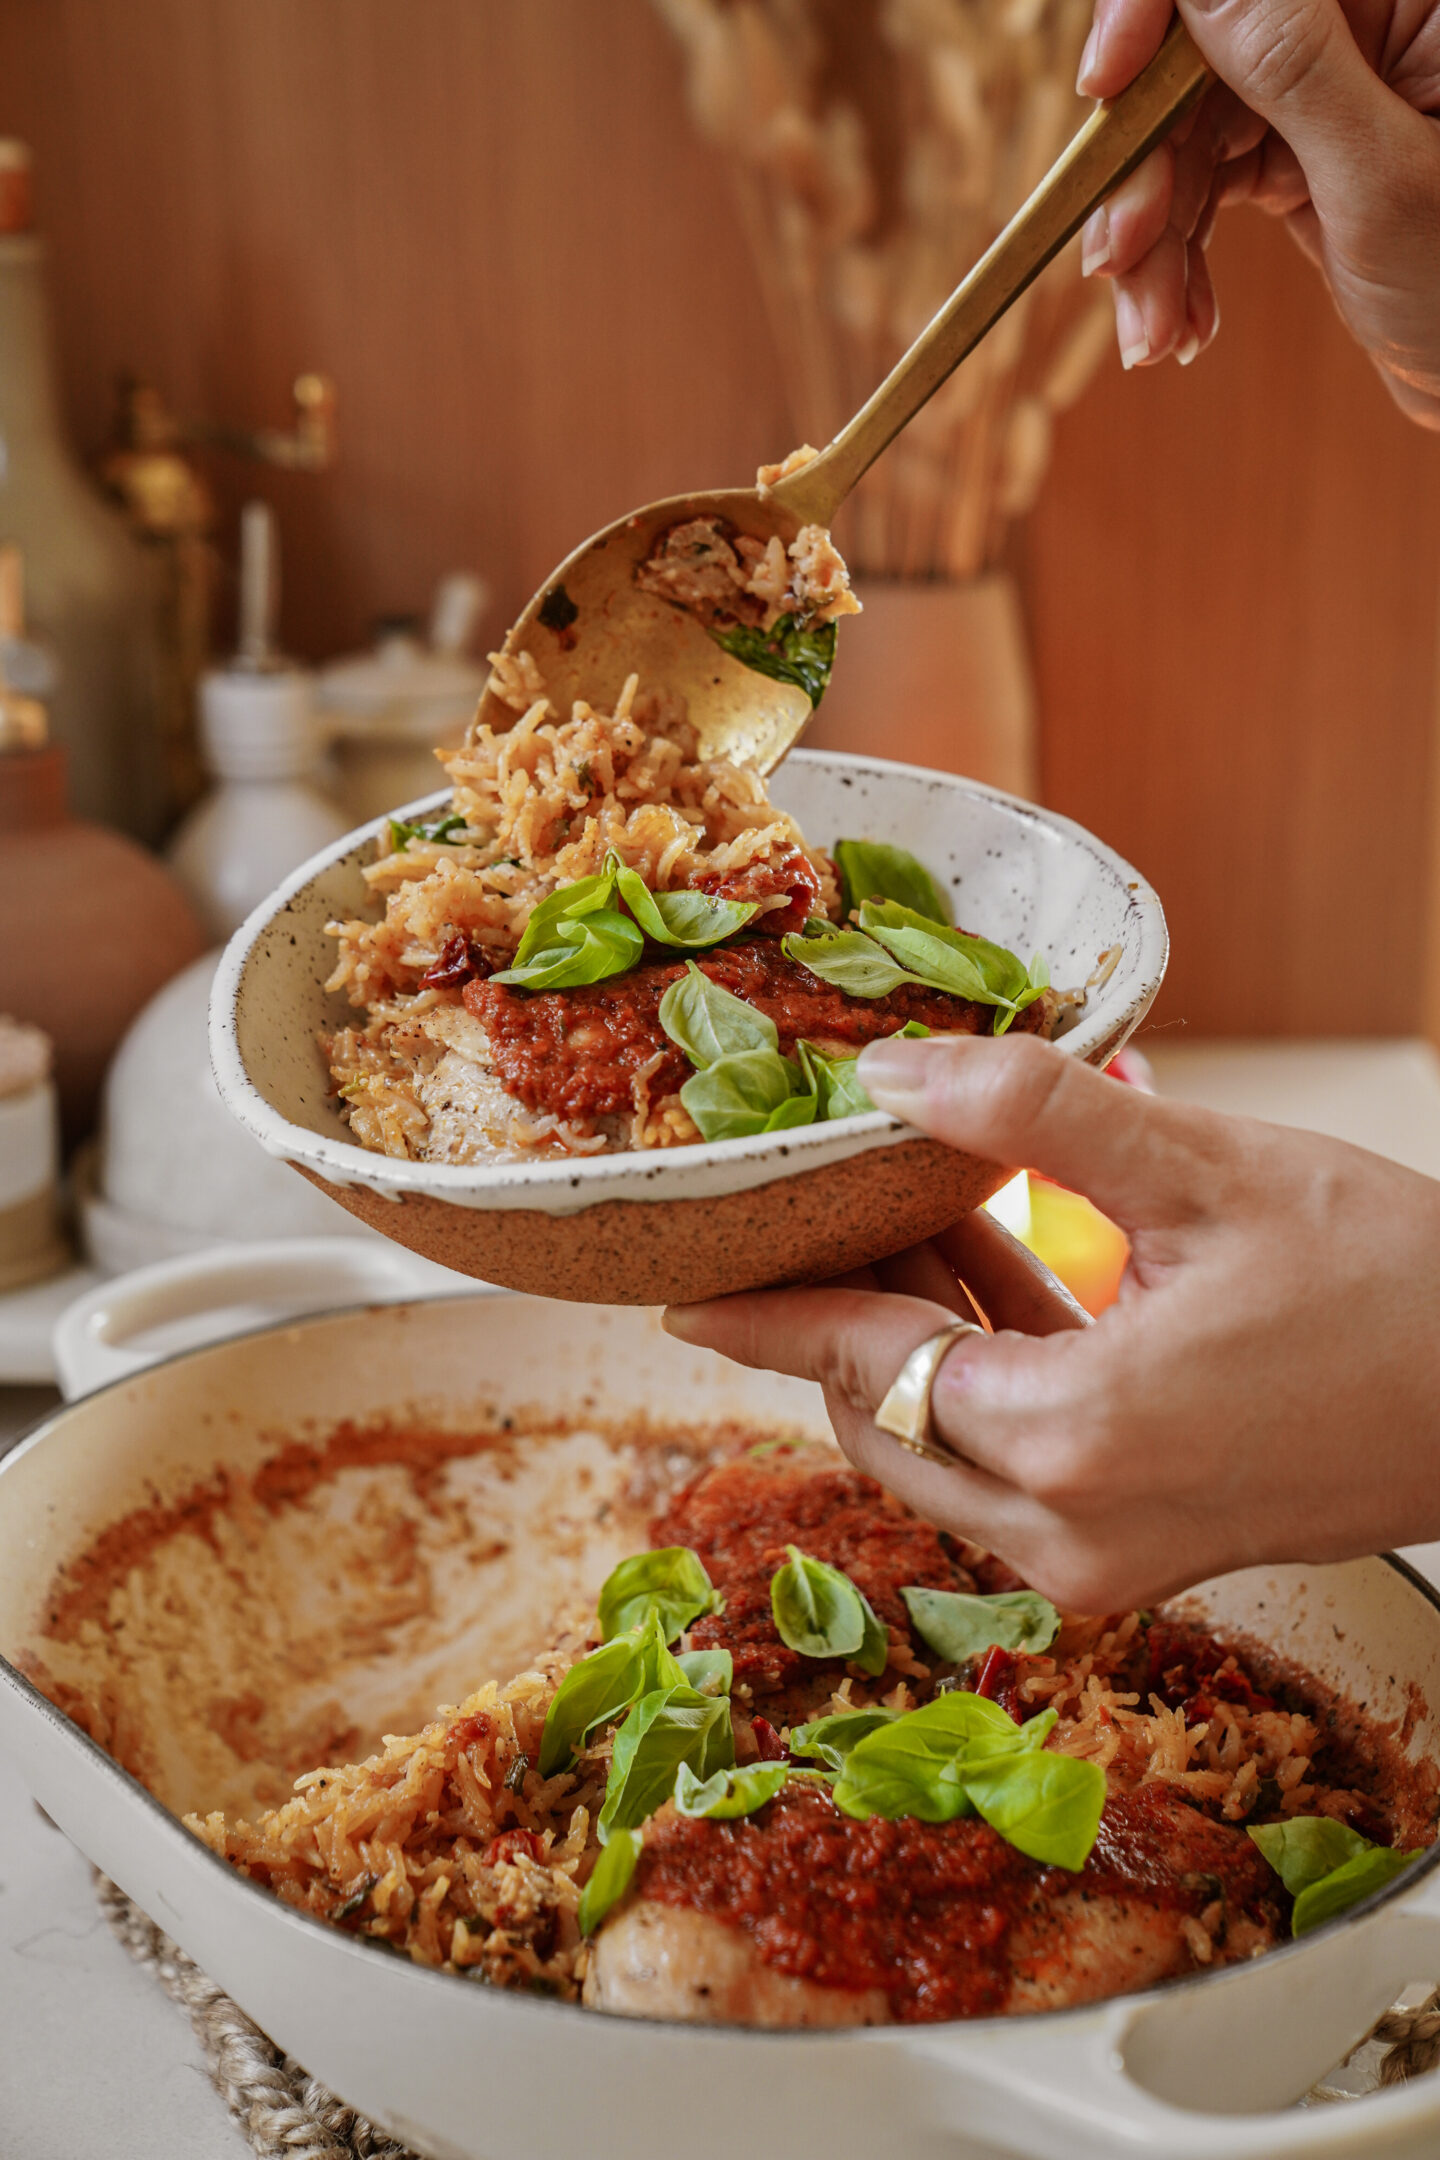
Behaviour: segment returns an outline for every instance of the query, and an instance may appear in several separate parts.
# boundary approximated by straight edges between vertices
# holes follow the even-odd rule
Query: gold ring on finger
[[[983,1336],[986,1331],[971,1321],[957,1320],[928,1338],[908,1355],[896,1379],[873,1414],[873,1423],[915,1455],[951,1466],[963,1458],[935,1431],[932,1416],[932,1392],[939,1368],[957,1341],[965,1336]]]

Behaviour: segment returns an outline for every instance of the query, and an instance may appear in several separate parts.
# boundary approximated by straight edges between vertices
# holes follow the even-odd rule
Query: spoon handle
[[[1196,102],[1213,77],[1180,18],[1175,17],[1155,58],[1117,98],[1098,105],[1040,184],[881,385],[823,453],[766,492],[808,522],[826,523],[867,469],[1105,199]]]

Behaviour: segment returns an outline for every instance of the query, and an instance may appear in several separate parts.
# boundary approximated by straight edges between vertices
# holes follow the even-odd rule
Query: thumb
[[[1393,108],[1393,99],[1361,53],[1338,0],[1181,0],[1180,12],[1205,58],[1227,85],[1282,136],[1297,156],[1313,194],[1337,194],[1353,185],[1357,157],[1376,146]]]
[[[1169,1104],[1113,1081],[1032,1035],[995,1039],[938,1036],[927,1039],[886,1038],[862,1051],[857,1075],[877,1106],[947,1145],[1000,1164],[1037,1170],[1087,1197],[1125,1229],[1158,1228],[1207,1211],[1211,1183],[1200,1133],[1205,1115],[1185,1106]]]

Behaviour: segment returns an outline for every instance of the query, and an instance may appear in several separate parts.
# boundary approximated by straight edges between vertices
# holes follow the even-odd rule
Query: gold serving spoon
[[[696,519],[718,519],[765,544],[775,534],[788,545],[804,525],[827,526],[860,477],[1103,201],[1195,103],[1212,76],[1178,17],[1153,61],[1116,99],[1098,105],[1040,185],[873,395],[824,451],[772,485],[676,496],[636,510],[590,538],[554,570],[504,640],[507,655],[532,654],[556,712],[567,715],[576,698],[609,712],[632,671],[645,689],[666,688],[684,694],[703,757],[728,757],[770,772],[791,748],[812,715],[813,699],[797,682],[774,679],[723,650],[692,615],[638,586],[635,575],[670,526]],[[517,716],[496,694],[492,677],[476,719],[502,732]]]

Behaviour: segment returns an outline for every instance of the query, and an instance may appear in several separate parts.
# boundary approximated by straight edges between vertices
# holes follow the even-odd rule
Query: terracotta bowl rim
[[[920,1139],[917,1129],[879,1110],[775,1135],[535,1164],[446,1165],[390,1158],[293,1123],[275,1108],[246,1068],[239,1044],[239,1001],[248,964],[266,932],[320,874],[367,847],[391,817],[413,818],[448,801],[451,789],[443,788],[354,828],[301,865],[255,909],[227,943],[216,972],[210,1006],[210,1050],[217,1086],[228,1108],[272,1156],[305,1166],[335,1186],[361,1186],[395,1201],[416,1194],[471,1209],[538,1207],[548,1212],[570,1212],[599,1202],[624,1198],[653,1202],[754,1188],[864,1152]],[[1065,1052],[1091,1062],[1109,1061],[1143,1019],[1163,981],[1170,945],[1160,897],[1137,869],[1078,822],[998,788],[960,775],[867,755],[799,748],[786,761],[841,769],[880,780],[894,775],[1002,806],[1015,817],[1063,838],[1127,892],[1127,938],[1136,937],[1138,970],[1128,997],[1115,1006],[1107,1000],[1107,985],[1097,986],[1080,1018],[1056,1039]]]

